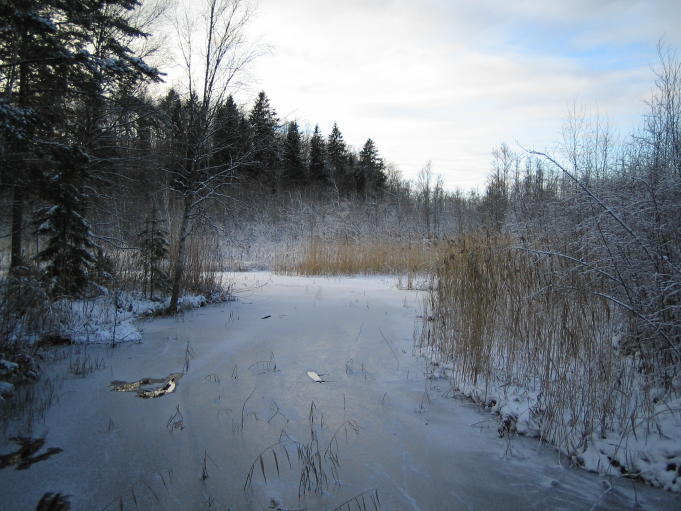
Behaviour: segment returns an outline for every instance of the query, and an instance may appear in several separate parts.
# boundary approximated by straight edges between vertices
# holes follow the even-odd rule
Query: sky
[[[430,160],[434,173],[443,175],[447,189],[483,187],[490,168],[492,150],[504,141],[516,152],[525,147],[556,150],[570,109],[597,114],[623,135],[630,133],[640,118],[653,87],[658,42],[662,39],[671,48],[681,49],[681,0],[478,0],[474,1],[414,0],[258,0],[247,38],[267,49],[249,67],[247,86],[238,96],[248,108],[259,90],[264,90],[282,120],[295,120],[310,132],[317,123],[325,136],[337,121],[347,143],[358,149],[371,136],[385,161],[393,163],[410,179]]]

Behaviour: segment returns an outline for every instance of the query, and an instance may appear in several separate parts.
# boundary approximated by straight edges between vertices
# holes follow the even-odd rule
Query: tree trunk
[[[11,248],[10,271],[16,270],[23,265],[22,256],[23,211],[24,207],[24,191],[22,186],[16,183],[13,190],[12,213],[11,240]]]
[[[15,271],[23,266],[22,249],[23,219],[25,196],[24,179],[26,175],[25,155],[21,155],[21,163],[15,169],[12,208],[11,243],[10,272]],[[18,104],[22,109],[27,106],[28,89],[27,66],[22,63],[19,67],[19,79]],[[21,39],[21,56],[25,55],[26,51],[26,44],[22,34]],[[19,146],[14,148],[17,153],[19,153]]]
[[[186,248],[186,242],[190,232],[191,199],[187,196],[184,201],[184,210],[179,234],[178,247],[174,264],[174,273],[172,281],[172,288],[170,304],[168,308],[168,313],[173,313],[177,312],[178,303],[180,291],[180,286],[184,271],[185,256]]]

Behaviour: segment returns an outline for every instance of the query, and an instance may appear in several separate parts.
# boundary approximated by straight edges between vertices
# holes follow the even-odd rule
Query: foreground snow
[[[612,476],[602,477],[571,468],[555,453],[526,438],[500,439],[494,416],[467,401],[447,398],[448,381],[426,377],[426,361],[412,355],[414,325],[420,312],[420,293],[398,289],[396,279],[377,277],[347,278],[306,278],[274,276],[267,273],[236,274],[239,301],[193,310],[182,316],[143,320],[144,343],[88,347],[89,357],[102,356],[107,367],[84,378],[67,378],[53,407],[33,433],[46,434],[46,446],[62,448],[62,452],[23,470],[3,469],[0,488],[7,509],[31,509],[46,490],[71,494],[74,509],[327,509],[332,509],[359,494],[370,497],[377,490],[383,509],[621,509],[640,504],[646,509],[678,509],[681,503],[676,495]],[[302,468],[295,449],[289,449],[290,466],[281,446],[311,447],[311,430],[322,451],[322,468],[327,470],[328,484],[299,498]],[[185,372],[172,393],[153,399],[141,399],[133,392],[111,392],[111,381],[135,382],[143,378],[160,378],[177,371]],[[329,445],[337,457],[337,472],[323,454]],[[6,440],[0,444],[0,455],[14,449]],[[308,372],[318,375],[322,383],[308,376]]]

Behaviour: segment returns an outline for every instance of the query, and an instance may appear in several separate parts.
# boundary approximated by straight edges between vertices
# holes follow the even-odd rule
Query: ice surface
[[[604,477],[571,467],[554,451],[528,438],[499,439],[495,415],[465,400],[450,398],[448,380],[425,376],[426,362],[412,354],[414,325],[421,310],[422,293],[397,289],[395,278],[298,278],[255,272],[235,275],[239,301],[199,308],[181,316],[141,321],[143,343],[88,347],[89,356],[103,356],[107,367],[84,378],[67,378],[59,392],[59,398],[37,429],[48,432],[46,441],[64,451],[23,471],[7,469],[0,474],[0,489],[5,509],[32,509],[45,491],[71,494],[74,509],[183,509],[271,510],[272,499],[283,509],[331,509],[363,491],[377,488],[383,510],[510,509],[631,509],[637,501],[645,509],[681,509],[679,496],[613,476]],[[301,468],[294,445],[309,445],[311,421],[322,451],[337,444],[339,485],[325,461],[330,483],[321,494],[298,498]],[[139,399],[132,393],[110,391],[111,380],[132,381],[186,370],[174,393],[154,399]],[[314,382],[306,374],[312,368],[327,380],[323,386]],[[249,468],[254,467],[251,492],[243,493]],[[0,446],[0,454],[12,450],[6,439]],[[281,448],[289,445],[290,466]]]

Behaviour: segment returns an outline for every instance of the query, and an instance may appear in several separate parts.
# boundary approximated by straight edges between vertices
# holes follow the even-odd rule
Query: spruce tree
[[[383,190],[387,181],[387,177],[384,171],[385,166],[383,161],[379,156],[377,148],[370,137],[366,142],[359,154],[359,160],[354,173],[356,189],[357,193],[366,197],[371,194],[380,194]]]
[[[346,174],[347,168],[347,158],[348,152],[341,131],[335,122],[328,137],[326,149],[326,154],[328,161],[330,171],[331,179],[335,182],[337,187],[345,190],[347,178]]]
[[[221,166],[228,165],[237,160],[243,155],[244,151],[242,136],[240,131],[243,117],[240,112],[231,94],[224,103],[217,109],[215,122],[214,137],[215,153],[213,158],[216,164]]]
[[[275,131],[278,121],[275,110],[271,106],[265,92],[261,91],[258,96],[249,117],[249,121],[252,159],[255,163],[249,167],[251,177],[274,186],[276,179],[276,170],[279,162]]]
[[[325,145],[318,126],[316,125],[312,136],[310,140],[309,167],[310,182],[322,187],[326,187],[330,183],[330,178],[325,161]]]
[[[53,154],[55,170],[42,190],[42,195],[50,205],[39,210],[36,214],[36,234],[47,238],[47,246],[36,255],[37,260],[45,265],[42,272],[47,289],[52,296],[77,296],[83,292],[89,281],[89,272],[95,260],[93,253],[95,246],[91,239],[90,227],[85,218],[86,196],[83,192],[86,175],[87,156],[76,146],[72,147],[63,147],[55,148]]]
[[[306,183],[305,167],[302,156],[301,145],[301,135],[296,121],[291,121],[288,125],[288,129],[286,139],[284,145],[283,157],[284,169],[283,179],[286,186],[293,187],[300,187]]]
[[[130,25],[126,15],[141,4],[135,0],[123,0],[66,2],[59,0],[17,0],[0,2],[0,78],[6,86],[0,101],[0,141],[8,146],[3,167],[8,170],[2,177],[3,184],[9,185],[13,191],[12,220],[12,268],[20,264],[24,209],[30,190],[56,188],[47,198],[67,201],[53,204],[59,211],[69,207],[69,203],[83,203],[85,197],[76,198],[60,189],[83,186],[93,162],[104,160],[91,142],[99,126],[88,121],[101,118],[99,110],[95,111],[86,105],[103,105],[105,96],[111,99],[114,91],[142,81],[157,80],[160,73],[135,55],[125,43],[147,35]],[[65,160],[78,160],[79,167],[71,172],[63,168]],[[94,156],[81,161],[73,154],[84,151]],[[64,267],[61,261],[48,262],[48,267]],[[73,225],[75,229],[85,232],[74,223],[63,221],[62,225]],[[73,179],[73,173],[78,174],[78,179]],[[77,206],[84,212],[85,206]]]
[[[59,12],[51,1],[20,0],[15,2],[0,1],[0,79],[4,87],[0,100],[0,143],[3,147],[3,161],[0,167],[0,183],[12,191],[11,256],[10,269],[14,270],[22,266],[22,246],[25,204],[41,175],[30,162],[37,162],[39,150],[38,140],[49,140],[53,125],[58,124],[57,108],[65,94],[71,69],[66,58],[75,58],[58,29],[56,21]]]
[[[161,129],[161,146],[160,157],[162,161],[162,167],[168,169],[173,176],[179,169],[177,169],[178,162],[181,162],[184,156],[183,147],[183,128],[184,124],[182,116],[183,115],[181,98],[175,89],[171,88],[160,102],[158,107]]]

